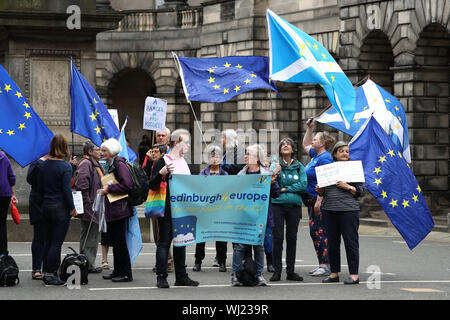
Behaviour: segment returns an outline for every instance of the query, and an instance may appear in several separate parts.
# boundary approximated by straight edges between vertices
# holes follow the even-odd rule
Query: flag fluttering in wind
[[[53,134],[33,109],[24,95],[5,69],[0,64],[0,148],[15,160],[20,166],[24,167],[48,153],[50,148],[50,144]]]
[[[396,145],[402,152],[403,156],[408,163],[411,163],[410,147],[409,140],[407,121],[404,108],[398,100],[388,92],[371,80],[369,78],[363,85],[356,89],[356,112],[349,129],[346,128],[341,118],[333,106],[327,111],[314,120],[328,125],[354,137],[354,135],[372,114],[380,125],[391,138]]]
[[[336,108],[343,121],[346,128],[349,128],[355,112],[355,93],[352,84],[331,55],[320,43],[306,33],[284,20],[268,9],[267,15],[269,38],[269,59],[270,79],[286,82],[299,83],[313,83],[320,84],[326,93],[330,101]]]
[[[258,89],[268,89],[278,92],[273,82],[269,81],[268,66],[268,61],[267,57],[250,56],[240,56],[217,58],[191,58],[179,57],[175,55],[178,61],[180,67],[179,69],[184,91],[188,101],[221,102],[227,101],[242,93]]]
[[[375,118],[371,117],[354,137],[350,143],[350,156],[352,160],[361,160],[363,165],[366,187],[380,204],[411,250],[423,240],[434,227],[434,222],[419,185],[413,173],[396,145],[383,129]]]
[[[98,95],[92,87],[76,68],[72,61],[71,64],[71,85],[70,89],[71,103],[71,131],[91,140],[95,145],[100,146],[102,142],[110,138],[119,138],[120,133],[110,114]]]

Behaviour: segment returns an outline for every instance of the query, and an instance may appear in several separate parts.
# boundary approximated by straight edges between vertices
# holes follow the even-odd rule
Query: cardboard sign
[[[105,187],[106,185],[117,184],[118,184],[118,181],[115,179],[114,174],[111,173],[106,175],[101,178],[102,186]],[[107,197],[110,203],[112,203],[114,202],[125,198],[128,197],[128,194],[113,194],[109,193],[108,192]]]
[[[316,172],[317,182],[319,187],[324,187],[336,184],[339,181],[343,181],[349,183],[360,182],[365,183],[364,173],[361,161],[338,161],[326,165],[315,167]]]
[[[167,106],[167,101],[157,98],[147,97],[145,101],[145,105],[143,123],[143,129],[150,130],[160,131],[164,130],[165,126]]]

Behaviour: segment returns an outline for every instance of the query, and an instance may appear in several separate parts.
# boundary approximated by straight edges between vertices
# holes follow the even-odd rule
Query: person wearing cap
[[[365,188],[364,183],[347,183],[344,181],[339,181],[334,185],[329,186],[322,188],[316,187],[317,194],[323,196],[322,209],[327,230],[328,242],[328,252],[331,270],[331,274],[321,282],[326,283],[339,282],[339,273],[341,268],[340,257],[340,248],[341,236],[343,236],[350,275],[348,279],[344,281],[344,284],[355,284],[359,283],[358,275],[359,259],[359,244],[358,235],[360,208],[358,198],[365,193]],[[348,143],[340,141],[335,144],[331,154],[334,161],[350,161]]]
[[[322,197],[319,197],[315,189],[317,183],[315,167],[331,163],[333,162],[331,155],[327,150],[330,150],[336,139],[325,132],[318,132],[313,136],[313,132],[314,122],[312,118],[307,121],[307,129],[303,141],[303,147],[305,151],[312,159],[305,167],[308,182],[306,190],[302,195],[302,200],[308,209],[310,233],[319,263],[319,267],[314,269],[309,272],[311,276],[318,276],[329,275],[329,263],[327,245],[327,236],[321,208]]]

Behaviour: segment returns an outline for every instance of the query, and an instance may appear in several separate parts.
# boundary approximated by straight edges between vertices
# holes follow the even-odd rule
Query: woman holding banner
[[[253,246],[240,243],[235,243],[233,252],[232,265],[232,271],[231,286],[239,286],[243,284],[237,280],[236,271],[239,269],[251,248],[253,247],[257,269],[256,277],[258,286],[266,286],[267,283],[263,276],[264,262],[265,253],[264,245],[253,245]],[[272,172],[261,163],[265,161],[265,151],[261,145],[256,144],[248,147],[245,154],[245,162],[246,166],[237,175],[252,174],[270,175]],[[270,198],[277,198],[280,194],[280,189],[276,180],[278,175],[272,175],[271,183]],[[269,203],[267,225],[273,228],[273,211],[270,201]]]
[[[314,122],[312,118],[307,121],[307,129],[303,141],[303,147],[306,153],[311,157],[311,161],[306,165],[305,170],[307,175],[308,181],[307,187],[305,191],[302,195],[302,200],[308,209],[310,233],[319,263],[319,267],[309,272],[313,276],[329,275],[329,264],[326,233],[321,208],[322,197],[319,197],[315,189],[317,183],[315,167],[327,164],[333,162],[331,155],[328,151],[333,145],[336,139],[325,132],[319,132],[313,137],[313,132]]]
[[[350,276],[343,284],[358,284],[359,250],[359,246],[358,233],[360,208],[358,198],[365,193],[365,188],[363,183],[347,183],[339,180],[336,184],[323,188],[316,186],[316,190],[320,196],[323,196],[322,207],[328,238],[328,252],[330,261],[331,271],[331,275],[321,282],[326,283],[339,282],[340,262],[340,250],[341,234],[344,240],[345,247]],[[333,161],[349,161],[349,148],[347,143],[340,141],[335,144],[332,153]]]

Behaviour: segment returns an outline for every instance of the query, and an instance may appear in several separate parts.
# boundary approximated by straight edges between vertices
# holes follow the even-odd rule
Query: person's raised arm
[[[311,117],[310,119],[308,119],[306,123],[307,127],[303,140],[303,148],[308,155],[311,148],[313,137],[313,133],[314,121]]]

